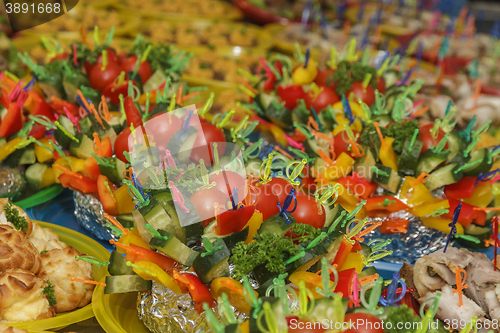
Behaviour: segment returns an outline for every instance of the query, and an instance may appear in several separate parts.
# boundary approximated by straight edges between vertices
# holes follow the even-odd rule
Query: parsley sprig
[[[7,221],[13,224],[14,228],[17,230],[21,230],[27,232],[28,228],[28,223],[25,217],[19,215],[19,211],[14,207],[13,207],[12,203],[8,203],[5,207],[4,210]]]
[[[47,282],[47,286],[43,288],[43,293],[47,298],[49,302],[49,306],[53,306],[58,303],[57,302],[55,294],[54,286],[48,279]]]

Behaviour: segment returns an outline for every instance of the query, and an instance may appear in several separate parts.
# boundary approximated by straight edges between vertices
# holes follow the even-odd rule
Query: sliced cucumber
[[[115,132],[115,134],[117,134],[121,132],[124,128],[126,124],[126,120],[125,120],[121,117],[113,117],[112,119],[108,121],[108,123]],[[116,138],[115,139],[116,141]]]
[[[385,166],[381,164],[376,164],[376,168],[382,172],[373,172],[373,176],[372,181],[376,183],[386,190],[394,194],[398,192],[400,187],[402,183],[402,179],[392,168]]]
[[[147,242],[151,241],[151,236],[149,232],[144,228],[147,223],[143,216],[138,209],[136,209],[132,211],[132,216],[133,216],[136,228],[139,233],[140,237]]]
[[[333,222],[337,220],[337,218],[341,215],[344,210],[347,214],[347,211],[339,204],[337,204],[333,209],[329,210],[325,207],[326,214],[325,219],[325,223],[324,228],[328,229]],[[340,231],[345,232],[347,226],[344,226],[344,228],[341,227],[341,223],[340,222],[334,230],[335,231]]]
[[[286,129],[291,127],[292,123],[292,112],[288,109],[278,103],[278,100],[269,104],[269,107],[265,111],[268,118],[275,124],[281,128]]]
[[[359,274],[359,278],[363,277],[377,274],[377,269],[373,266],[368,266]]]
[[[224,236],[217,235],[215,232],[204,234],[203,237],[210,239],[215,238],[219,238],[223,239],[227,247],[230,249],[234,248],[234,246],[238,243],[246,240],[248,236],[249,231],[249,227],[247,225],[243,230]]]
[[[43,178],[44,174],[50,167],[46,164],[38,163],[36,163],[31,165],[27,168],[25,172],[25,176],[27,183],[28,186],[32,189],[36,191],[40,190],[42,187]]]
[[[272,101],[277,101],[277,97],[275,95],[266,93],[261,93],[257,95],[254,100],[263,111],[266,112],[270,105]]]
[[[283,310],[282,304],[280,298],[274,297],[261,297],[262,305],[268,303],[274,315],[276,328],[276,332],[287,332],[288,328],[287,320]],[[256,309],[252,307],[249,317],[249,333],[260,333],[262,332],[259,328],[257,321],[258,316],[253,315]],[[265,320],[262,320],[260,324],[265,331],[270,331]]]
[[[309,139],[308,139],[303,143],[305,151],[310,157],[314,157],[318,159],[319,159],[320,154],[319,156],[318,150],[321,150],[325,152],[328,152],[329,147],[327,145],[326,147],[319,144],[317,140],[315,138],[311,138]]]
[[[149,241],[150,246],[158,250],[163,253],[172,258],[183,265],[188,266],[188,267],[192,266],[194,260],[198,257],[199,253],[195,251],[188,247],[176,237],[172,234],[162,229],[158,229],[158,232],[168,239],[154,237]]]
[[[18,149],[6,157],[2,162],[2,164],[7,166],[11,168],[16,168],[21,165],[30,165],[36,163],[36,156],[34,150],[34,144],[30,144],[30,145],[22,149]]]
[[[471,153],[470,159],[467,163],[471,165],[470,167],[463,169],[464,176],[476,176],[481,173],[485,173],[489,171],[492,165],[493,161],[491,156],[490,149],[484,148],[479,150],[478,150]]]
[[[144,92],[152,91],[158,89],[163,83],[167,81],[167,77],[161,69],[157,69],[149,79],[144,83],[143,88]]]
[[[453,184],[459,181],[463,176],[463,172],[456,172],[458,163],[452,163],[438,169],[430,174],[425,183],[425,186],[431,191],[441,187],[447,185]]]
[[[156,229],[161,229],[173,235],[183,243],[186,241],[186,236],[184,231],[181,227],[178,220],[177,216],[172,214],[172,212],[168,213],[163,206],[156,201],[155,200],[151,200],[149,205],[141,208],[141,214],[143,214],[145,220],[150,224]]]
[[[320,323],[328,322],[329,323],[332,317],[332,311],[336,306],[335,302],[333,298],[321,298],[315,300],[314,304],[314,308],[308,318],[311,322]],[[342,305],[343,305],[343,312],[347,311],[348,305],[348,298],[344,298]]]
[[[374,121],[377,121],[380,127],[384,127],[384,128],[393,122],[393,119],[388,115],[380,115],[376,117]]]
[[[172,156],[177,164],[188,164],[190,160],[191,153],[192,153],[196,138],[198,134],[198,130],[194,127],[190,127],[184,130],[180,130],[175,133],[170,140],[167,145],[167,149],[171,152]]]
[[[297,271],[308,271],[311,267],[319,262],[328,252],[327,247],[325,247],[334,241],[331,239],[325,239],[325,240],[309,249],[306,249],[311,242],[311,241],[301,244],[301,248],[305,253],[304,257],[301,258],[299,267],[294,270]]]
[[[129,229],[134,229],[135,227],[135,220],[132,214],[131,213],[129,214],[123,214],[116,216],[116,218],[124,228]]]
[[[106,286],[104,289],[104,294],[119,294],[131,292],[138,292],[151,290],[152,286],[152,282],[144,279],[137,275],[118,275],[116,276],[106,276]]]
[[[421,173],[425,173],[429,174],[438,167],[438,166],[446,161],[448,157],[448,152],[444,152],[436,153],[429,149],[422,154],[418,162],[417,166],[415,170],[415,175],[420,175]]]
[[[108,164],[99,164],[99,169],[100,173],[108,178],[111,182],[116,184],[120,184],[124,178],[124,174],[123,174],[126,169],[126,164],[119,159],[115,157],[102,157]]]
[[[268,233],[275,234],[280,236],[284,236],[291,228],[296,222],[295,218],[289,214],[288,215],[289,222],[279,213],[272,216],[268,219],[262,223],[261,227],[257,231],[258,234]]]
[[[407,138],[405,142],[403,150],[400,156],[398,156],[398,169],[400,173],[411,176],[415,175],[415,170],[419,160],[421,150],[423,146],[423,142],[416,139],[410,151],[411,138]]]
[[[451,132],[449,135],[448,140],[448,146],[449,154],[447,160],[447,162],[449,162],[460,152],[465,148],[464,140],[460,135],[455,132]]]
[[[242,330],[240,328],[240,324],[236,323],[232,324],[230,324],[224,327],[224,333],[242,333]]]
[[[219,239],[212,243],[212,245],[217,247],[221,246],[223,247],[210,254],[205,251],[200,254],[193,262],[193,268],[202,282],[208,284],[218,277],[229,276],[229,266],[228,262],[230,254],[230,252],[223,239]]]
[[[464,234],[473,236],[481,242],[478,243],[461,238],[456,238],[455,240],[458,244],[467,248],[474,249],[480,249],[485,248],[484,240],[489,239],[493,233],[491,228],[478,226],[472,223],[468,227],[464,227]]]
[[[73,141],[70,143],[70,148],[69,148],[71,155],[82,159],[87,159],[91,157],[93,152],[94,152],[94,145],[93,140],[83,133],[83,129],[82,132],[77,134],[76,137],[78,138],[79,142]]]
[[[59,145],[64,149],[69,149],[70,145],[71,145],[72,139],[65,134],[60,128],[56,128],[54,131],[54,137]],[[63,128],[70,134],[74,136],[75,136],[76,132],[75,131],[75,127],[71,121],[66,116],[60,115],[58,121]]]
[[[121,275],[136,275],[132,268],[126,265],[126,260],[124,256],[116,251],[112,251],[109,259],[110,263],[108,266],[108,273],[114,276]]]
[[[362,158],[356,159],[353,170],[354,171],[361,177],[363,177],[369,181],[371,181],[373,177],[372,167],[376,166],[376,161],[370,148],[366,146],[364,146],[365,153]]]

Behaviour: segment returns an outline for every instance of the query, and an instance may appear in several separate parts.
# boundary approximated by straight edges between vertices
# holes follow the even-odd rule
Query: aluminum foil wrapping
[[[20,169],[15,169],[3,166],[0,166],[0,198],[9,198],[15,200],[22,192],[25,186],[24,178],[19,170]]]
[[[100,239],[108,241],[113,238],[117,241],[119,237],[113,234],[110,229],[105,225],[109,224],[103,215],[105,213],[99,200],[90,195],[85,195],[79,192],[74,191],[73,196],[75,207],[75,215],[78,223],[84,228]]]
[[[139,293],[138,297],[137,306],[139,318],[143,321],[146,327],[153,333],[181,333],[185,332],[194,333],[202,330],[206,333],[213,333],[206,320],[205,314],[199,314],[193,307],[191,296],[188,294],[175,294],[166,287],[160,284],[153,282],[152,293]],[[246,319],[246,315],[235,310],[236,318]]]

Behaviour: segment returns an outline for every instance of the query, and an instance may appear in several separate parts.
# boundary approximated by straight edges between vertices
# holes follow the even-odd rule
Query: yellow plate
[[[132,10],[139,15],[148,18],[175,19],[189,20],[196,19],[213,19],[236,20],[242,18],[242,13],[235,7],[228,3],[222,1],[218,1],[210,0],[212,2],[216,2],[220,4],[224,9],[226,13],[222,16],[218,14],[200,14],[198,15],[160,11],[138,10],[132,9],[122,2],[116,2],[114,6],[116,8],[124,10]],[[208,0],[199,0],[202,1],[210,1]]]
[[[49,228],[60,237],[60,240],[68,245],[73,247],[81,253],[95,257],[103,262],[109,260],[109,253],[104,247],[94,240],[73,230],[53,224],[34,220],[43,228]],[[57,330],[76,323],[92,318],[94,315],[92,308],[92,303],[82,308],[70,312],[58,314],[52,318],[35,321],[19,323],[1,323],[3,324],[29,330]],[[95,281],[101,280],[107,272],[106,267],[97,268],[94,266],[93,272]]]
[[[181,45],[173,43],[163,38],[153,37],[151,36],[149,31],[151,24],[159,22],[169,24],[171,31],[165,32],[165,36],[169,36],[172,35],[179,25],[187,24],[192,30],[201,32],[214,26],[215,24],[220,23],[226,28],[228,33],[235,30],[244,28],[248,31],[252,31],[255,35],[256,44],[252,44],[252,46],[234,44],[218,45],[213,45],[217,48],[227,48],[237,46],[244,48],[253,48],[265,50],[269,49],[273,43],[272,38],[268,32],[263,28],[246,23],[242,23],[212,19],[199,19],[185,20],[178,16],[170,18],[163,18],[160,20],[143,20],[137,29],[136,33],[140,33],[148,39],[153,41],[162,42],[175,45],[178,48],[187,49],[195,49],[200,47],[199,40],[193,41],[193,45],[187,44]]]
[[[104,294],[104,287],[99,285],[95,288],[92,299],[92,304],[96,319],[104,330],[108,333],[151,333],[144,325],[141,320],[139,320],[136,307],[137,293],[115,294]],[[104,278],[100,281],[105,282]]]

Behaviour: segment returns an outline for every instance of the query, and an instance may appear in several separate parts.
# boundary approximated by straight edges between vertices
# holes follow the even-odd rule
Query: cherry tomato
[[[277,90],[278,95],[285,103],[285,107],[289,109],[289,110],[293,110],[297,105],[299,99],[305,99],[305,93],[301,85],[294,85],[284,86],[278,85]]]
[[[152,74],[152,70],[151,66],[148,61],[144,61],[139,63],[138,74],[140,75],[142,83],[144,83],[150,78]],[[123,71],[127,72],[134,72],[137,61],[137,56],[133,55],[128,57],[121,63],[121,67]]]
[[[154,116],[148,121],[144,124],[146,134],[152,135],[153,141],[156,145],[160,153],[160,157],[163,158],[168,143],[172,137],[181,127],[181,120],[174,115],[164,113],[162,114],[158,114]]]
[[[252,202],[256,202],[255,206],[257,210],[263,214],[263,219],[264,221],[276,214],[280,212],[279,211],[277,204],[279,200],[278,196],[272,191],[272,187],[263,185],[262,184],[258,184],[255,186],[258,192],[257,197],[252,193]]]
[[[344,322],[350,322],[354,326],[343,333],[384,333],[383,326],[381,320],[375,316],[371,314],[365,313],[351,313],[345,315]]]
[[[104,91],[108,85],[112,83],[120,74],[122,70],[117,63],[112,62],[107,64],[106,68],[102,71],[102,66],[94,66],[90,73],[89,78],[90,83],[93,89],[97,89],[101,91]]]
[[[122,83],[118,85],[114,82],[110,83],[104,90],[102,94],[107,98],[108,98],[111,103],[117,105],[119,105],[120,101],[119,99],[119,95],[127,96],[128,92],[128,87],[130,80],[126,80]],[[135,81],[131,81],[134,85],[135,85]]]
[[[336,71],[330,68],[328,68],[324,70],[320,72],[319,72],[314,82],[319,86],[328,86],[333,89],[335,90],[336,88],[336,84],[333,79],[333,76],[335,72]]]
[[[365,103],[369,106],[371,106],[375,101],[375,91],[369,84],[365,89],[362,82],[356,82],[352,83],[352,89],[345,96],[349,96],[351,92],[353,93]]]
[[[226,141],[224,133],[222,130],[211,124],[202,124],[195,141],[191,155],[191,159],[198,164],[200,159],[204,159],[206,166],[209,160],[211,165],[214,162],[213,157],[213,143],[217,143],[217,147],[219,156],[223,156],[225,149],[225,141]]]
[[[116,53],[113,49],[108,48],[107,51],[107,62],[108,64],[112,62],[117,64],[119,63],[119,59]],[[97,58],[96,63],[92,64],[87,61],[85,62],[84,66],[87,73],[90,74],[92,70],[97,64],[102,65],[102,53],[97,56]]]
[[[116,139],[114,146],[114,150],[116,157],[120,160],[125,163],[129,163],[128,162],[123,153],[125,151],[129,152],[128,138],[131,133],[130,128],[126,127],[124,130],[119,133]]]
[[[273,177],[271,181],[264,185],[271,189],[272,192],[276,195],[277,195],[279,202],[283,204],[284,201],[287,196],[290,192],[290,191],[293,187],[293,185],[291,184],[286,180],[282,178],[277,177]]]
[[[386,90],[386,86],[385,81],[383,77],[379,77],[376,88],[379,92],[380,93],[384,94]]]
[[[126,60],[127,58],[127,52],[125,51],[123,51],[117,55],[117,60],[119,64],[120,64]]]
[[[199,216],[202,221],[203,226],[206,227],[214,218],[215,214],[214,203],[218,203],[218,205],[223,207],[228,197],[222,192],[214,188],[205,189],[198,191],[191,195],[190,200],[193,204]]]
[[[315,178],[310,174],[309,174],[301,179],[301,192],[305,194],[310,194],[315,192],[317,188],[317,183],[316,185]]]
[[[321,322],[311,322],[303,320],[292,318],[289,322],[288,324],[289,328],[287,332],[290,333],[322,333],[327,331],[324,327]]]
[[[350,146],[349,139],[345,131],[343,131],[334,136],[334,150],[335,154],[337,157],[343,152],[347,153],[347,154],[351,155],[351,151],[349,149]],[[356,136],[359,132],[355,130],[353,130],[354,135]]]
[[[445,133],[440,129],[435,139],[432,135],[431,130],[433,128],[433,124],[428,124],[426,125],[421,126],[420,131],[420,139],[423,143],[421,154],[427,150],[430,149],[431,146],[436,147],[442,138],[444,137]],[[445,150],[448,146],[448,142],[445,146]]]
[[[318,113],[329,105],[333,105],[341,100],[337,93],[331,88],[327,86],[319,86],[320,92],[316,98],[315,98],[313,93],[311,91],[306,94],[305,99],[306,106],[309,108],[313,107],[317,113]]]
[[[242,202],[246,195],[246,187],[245,180],[242,176],[235,172],[231,171],[223,171],[218,174],[214,173],[210,176],[210,183],[215,182],[216,184],[214,188],[218,189],[229,197],[229,195],[233,194],[235,188],[238,188],[237,194],[238,198],[238,202],[234,203]]]
[[[323,206],[319,206],[319,209],[317,204],[314,198],[308,195],[304,195],[299,193],[297,196],[297,206],[296,210],[291,215],[296,219],[297,223],[308,224],[316,228],[322,228],[325,223],[325,212]],[[318,213],[321,208],[321,214]],[[294,205],[294,203],[291,204]]]

